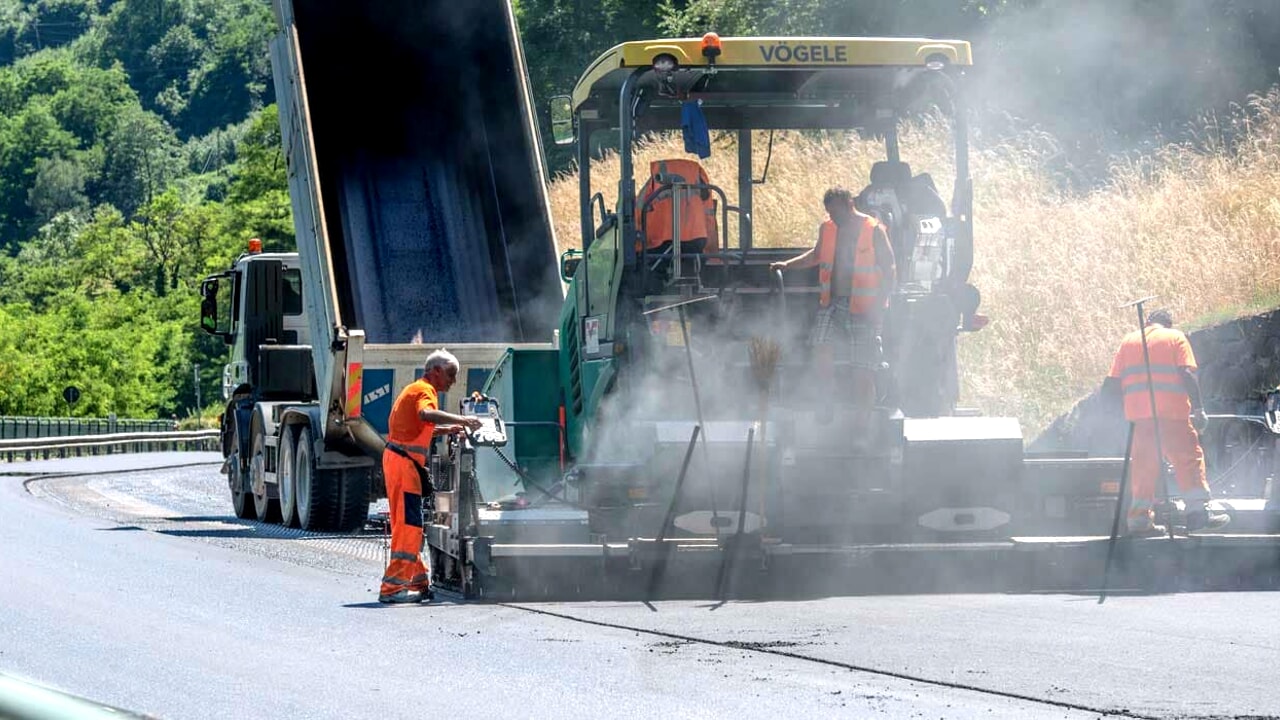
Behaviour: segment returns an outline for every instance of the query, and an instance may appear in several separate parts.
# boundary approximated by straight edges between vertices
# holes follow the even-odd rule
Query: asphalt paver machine
[[[561,273],[568,285],[554,349],[512,349],[491,375],[484,392],[504,414],[503,446],[457,437],[437,460],[442,487],[428,537],[438,581],[472,595],[637,591],[682,595],[855,590],[907,586],[1078,584],[1102,573],[1096,538],[1106,533],[1115,506],[1121,462],[1118,458],[1028,457],[1018,421],[958,410],[957,338],[984,326],[977,289],[968,283],[975,248],[963,86],[972,51],[964,41],[890,38],[722,38],[629,41],[604,53],[586,70],[571,96],[552,101],[556,137],[577,145],[581,249],[561,256]],[[848,168],[848,179],[870,170],[857,204],[881,219],[896,254],[898,275],[884,323],[884,362],[877,376],[878,404],[870,422],[857,423],[841,381],[827,387],[816,381],[806,341],[820,294],[816,271],[788,273],[785,282],[769,266],[812,247],[816,232],[783,245],[762,240],[753,200],[785,181],[769,178],[775,140],[787,132],[873,138],[885,152],[870,168]],[[930,173],[915,173],[899,144],[899,128],[924,113],[948,119],[931,125],[952,145],[948,199]],[[688,155],[642,161],[646,137],[683,132],[688,150],[736,154],[736,176],[716,179]],[[616,152],[618,175],[598,179],[593,160],[603,151]],[[1137,543],[1117,565],[1151,567]],[[847,358],[837,358],[837,376],[848,374]],[[808,199],[817,218],[823,198]]]

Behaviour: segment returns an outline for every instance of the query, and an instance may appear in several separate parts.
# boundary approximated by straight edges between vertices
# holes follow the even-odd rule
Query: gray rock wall
[[[1280,385],[1280,309],[1266,313],[1243,318],[1193,332],[1189,336],[1200,370],[1199,374],[1206,410],[1211,413],[1261,414],[1263,393]],[[1095,456],[1118,456],[1123,454],[1127,428],[1119,402],[1103,398],[1097,389],[1057,420],[1028,446],[1031,452],[1080,452]]]

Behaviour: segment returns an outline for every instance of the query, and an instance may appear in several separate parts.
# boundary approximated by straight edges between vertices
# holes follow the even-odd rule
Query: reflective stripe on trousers
[[[425,590],[429,587],[429,572],[421,557],[423,542],[421,487],[421,480],[414,462],[392,452],[384,452],[382,461],[387,493],[391,526],[390,559],[382,580],[380,594],[387,595],[406,589]]]
[[[1173,466],[1175,481],[1169,488],[1170,497],[1180,496],[1190,507],[1210,500],[1203,454],[1197,433],[1189,418],[1180,420],[1161,418],[1159,422],[1161,449],[1169,463]],[[1141,515],[1150,512],[1157,497],[1157,481],[1161,472],[1155,445],[1155,422],[1149,419],[1134,421],[1134,435],[1130,461],[1131,499],[1130,515]]]

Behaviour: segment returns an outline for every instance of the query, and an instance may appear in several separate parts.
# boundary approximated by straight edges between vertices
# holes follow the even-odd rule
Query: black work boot
[[[389,604],[414,604],[422,602],[424,598],[424,593],[413,590],[406,589],[390,594],[381,594],[378,599],[380,603]]]
[[[1198,507],[1189,508],[1186,514],[1186,524],[1188,532],[1205,529],[1212,530],[1220,529],[1229,523],[1231,519],[1227,513],[1216,510],[1206,503]]]
[[[1147,515],[1129,518],[1127,522],[1127,534],[1132,537],[1156,537],[1167,533],[1167,526],[1156,524],[1150,514]]]

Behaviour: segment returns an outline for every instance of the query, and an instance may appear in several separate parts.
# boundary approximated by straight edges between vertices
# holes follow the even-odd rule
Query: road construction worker
[[[1155,524],[1153,510],[1163,461],[1172,465],[1178,493],[1186,504],[1187,530],[1222,527],[1230,517],[1209,507],[1210,495],[1199,434],[1208,425],[1196,374],[1197,364],[1186,334],[1172,327],[1172,314],[1167,310],[1152,311],[1142,333],[1135,330],[1124,338],[1103,388],[1104,393],[1113,397],[1122,396],[1125,416],[1134,425],[1130,459],[1131,503],[1127,518],[1129,532],[1136,535],[1164,533],[1167,529]],[[1145,332],[1150,368],[1150,379],[1144,358],[1142,337]],[[1158,457],[1156,439],[1158,424],[1159,448],[1165,457]]]
[[[820,225],[816,246],[789,261],[772,263],[771,270],[799,269],[819,265],[819,305],[810,337],[819,379],[828,389],[834,386],[834,350],[831,343],[834,330],[843,331],[850,342],[852,373],[852,399],[856,414],[855,427],[864,430],[876,399],[875,377],[881,361],[881,324],[896,277],[894,255],[884,228],[872,217],[856,210],[851,192],[836,186],[825,193],[823,203],[829,218]],[[827,404],[822,417],[829,419],[835,409]]]
[[[390,414],[387,448],[382,457],[391,526],[390,560],[382,579],[379,600],[384,603],[415,603],[431,599],[429,570],[422,559],[423,531],[422,499],[425,486],[429,491],[430,481],[427,469],[433,437],[481,427],[480,419],[445,412],[439,409],[438,393],[447,392],[455,383],[460,365],[453,355],[442,349],[431,353],[426,359],[423,377],[407,386],[397,397]]]

